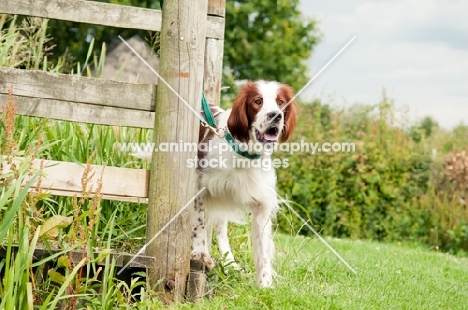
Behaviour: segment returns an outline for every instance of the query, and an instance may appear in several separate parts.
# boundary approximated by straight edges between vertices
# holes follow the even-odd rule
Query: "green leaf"
[[[53,239],[57,237],[59,232],[59,229],[65,228],[70,225],[73,221],[73,216],[67,217],[60,215],[55,215],[50,218],[46,220],[44,224],[41,227],[40,237],[43,237],[49,239]]]
[[[98,256],[95,260],[94,258],[94,262],[99,262],[103,261],[106,257],[110,255],[112,251],[111,249],[104,249]]]
[[[51,280],[51,281],[55,282],[59,284],[63,284],[66,280],[66,278],[61,274],[52,269],[48,270],[48,275]]]
[[[69,257],[67,256],[63,256],[59,257],[57,262],[57,266],[63,268],[67,268],[67,270],[70,266]]]

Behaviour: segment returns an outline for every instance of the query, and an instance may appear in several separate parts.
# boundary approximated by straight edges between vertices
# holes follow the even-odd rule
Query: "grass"
[[[212,301],[204,301],[195,305],[178,305],[176,309],[465,309],[468,302],[468,257],[457,257],[449,254],[436,252],[418,245],[406,244],[385,244],[371,241],[330,239],[326,240],[358,271],[357,276],[351,272],[318,240],[298,236],[293,237],[278,233],[276,237],[277,254],[276,267],[278,275],[276,286],[272,289],[261,290],[255,287],[250,267],[247,266],[248,273],[232,272],[225,280],[214,284],[219,292]],[[242,256],[251,255],[242,252]]]

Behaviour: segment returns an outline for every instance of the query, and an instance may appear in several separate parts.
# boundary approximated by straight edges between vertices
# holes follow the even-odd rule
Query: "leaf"
[[[59,233],[59,231],[57,227],[54,227],[48,231],[44,234],[41,231],[41,236],[46,239],[56,239],[58,237]]]
[[[51,280],[51,281],[55,282],[59,284],[63,284],[66,280],[66,278],[64,276],[53,269],[49,269],[51,270],[48,270],[48,275]]]
[[[98,256],[94,261],[96,262],[100,262],[104,260],[107,256],[109,256],[110,253],[111,255],[111,249],[104,249]]]
[[[58,258],[57,265],[58,267],[67,268],[67,270],[70,266],[69,257],[67,256],[62,256]]]
[[[59,230],[68,226],[73,222],[73,216],[67,217],[60,215],[55,215],[50,218],[46,220],[44,224],[41,227],[40,237],[44,237],[50,239],[56,238],[58,236]]]

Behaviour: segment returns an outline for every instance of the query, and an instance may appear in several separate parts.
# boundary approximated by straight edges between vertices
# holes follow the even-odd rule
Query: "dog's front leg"
[[[272,262],[274,254],[274,246],[272,238],[272,233],[271,212],[268,211],[260,206],[253,214],[252,231],[252,243],[256,273],[257,284],[261,287],[270,287],[272,286],[274,271],[272,267]]]
[[[203,198],[201,196],[196,198],[194,208],[194,212],[192,220],[192,245],[191,260],[197,260],[202,261],[208,269],[213,268],[214,262],[209,253],[208,245],[208,241],[211,241],[211,237],[209,240],[207,237],[207,233],[206,229],[207,225],[207,219],[205,215],[205,211],[203,203]]]
[[[240,269],[235,260],[229,243],[228,234],[228,221],[224,220],[218,219],[214,224],[218,246],[220,252],[222,256],[225,256],[227,263],[232,267],[236,269]]]

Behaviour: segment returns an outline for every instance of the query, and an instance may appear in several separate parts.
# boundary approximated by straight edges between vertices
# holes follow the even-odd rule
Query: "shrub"
[[[436,184],[446,179],[443,167],[432,159],[423,134],[417,144],[414,140],[414,132],[396,124],[393,104],[385,96],[380,104],[372,106],[355,106],[349,110],[331,109],[317,101],[309,105],[302,105],[298,128],[293,138],[294,143],[303,140],[310,142],[353,142],[356,146],[355,152],[323,153],[280,154],[279,156],[289,160],[290,168],[278,170],[279,189],[281,194],[297,204],[303,217],[307,218],[325,235],[340,237],[362,238],[391,241],[411,240],[418,241],[447,250],[467,249],[468,239],[466,234],[468,214],[456,198],[456,193],[438,190]],[[303,234],[310,234],[299,221],[286,214],[278,217],[278,226],[283,231],[299,230]]]

